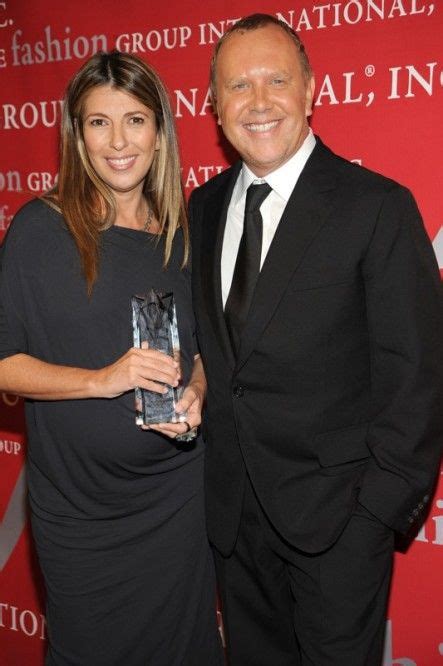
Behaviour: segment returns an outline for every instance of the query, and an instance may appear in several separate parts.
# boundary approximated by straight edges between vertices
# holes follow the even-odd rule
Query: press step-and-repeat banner
[[[208,92],[208,64],[214,44],[230,25],[244,15],[258,11],[275,14],[298,31],[309,52],[316,77],[316,103],[312,121],[313,128],[332,149],[350,159],[402,182],[414,192],[440,264],[443,270],[443,196],[441,160],[443,153],[443,4],[442,0],[345,0],[310,2],[302,0],[277,0],[255,4],[249,0],[170,0],[166,3],[135,0],[78,0],[74,3],[55,0],[1,0],[0,11],[0,238],[4,235],[16,210],[25,202],[53,185],[57,176],[58,133],[64,88],[71,75],[96,51],[116,48],[140,55],[155,66],[169,88],[181,142],[183,178],[187,194],[228,165],[235,157],[218,133]],[[29,532],[26,510],[24,467],[26,444],[21,401],[12,395],[0,394],[0,665],[5,666],[41,666],[45,648],[44,592]],[[408,549],[396,555],[383,666],[443,666],[443,573],[443,483],[441,476],[427,521]]]

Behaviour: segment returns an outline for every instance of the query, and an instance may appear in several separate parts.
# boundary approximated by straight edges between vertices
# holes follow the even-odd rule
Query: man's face
[[[297,152],[309,131],[307,117],[311,115],[314,86],[313,79],[308,80],[303,73],[297,48],[289,36],[275,24],[244,32],[235,32],[226,39],[219,51],[216,66],[216,108],[219,123],[222,127],[225,135],[239,153],[246,164],[257,176],[263,177],[283,164]]]

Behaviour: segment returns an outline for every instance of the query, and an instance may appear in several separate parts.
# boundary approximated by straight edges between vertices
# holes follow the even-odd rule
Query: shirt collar
[[[278,195],[286,202],[288,201],[292,192],[303,169],[316,144],[316,140],[311,128],[303,143],[297,152],[285,163],[274,171],[268,174],[262,179],[257,177],[244,162],[237,183],[235,196],[235,205],[239,204],[246,195],[247,188],[255,181],[262,182],[267,182]]]

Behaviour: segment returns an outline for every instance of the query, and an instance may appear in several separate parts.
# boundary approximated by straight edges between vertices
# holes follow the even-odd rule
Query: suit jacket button
[[[411,525],[414,521],[415,520],[411,517],[408,517],[408,521]]]
[[[429,501],[430,497],[427,493],[423,498],[423,502],[426,503]]]
[[[243,396],[244,392],[244,391],[243,387],[239,385],[235,385],[233,388],[233,395],[235,398],[239,398]]]

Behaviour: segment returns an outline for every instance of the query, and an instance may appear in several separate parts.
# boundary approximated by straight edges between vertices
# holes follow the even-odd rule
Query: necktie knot
[[[261,205],[272,189],[268,183],[262,183],[260,184],[251,184],[248,188],[246,195],[245,211],[245,215],[254,213],[259,210]]]

